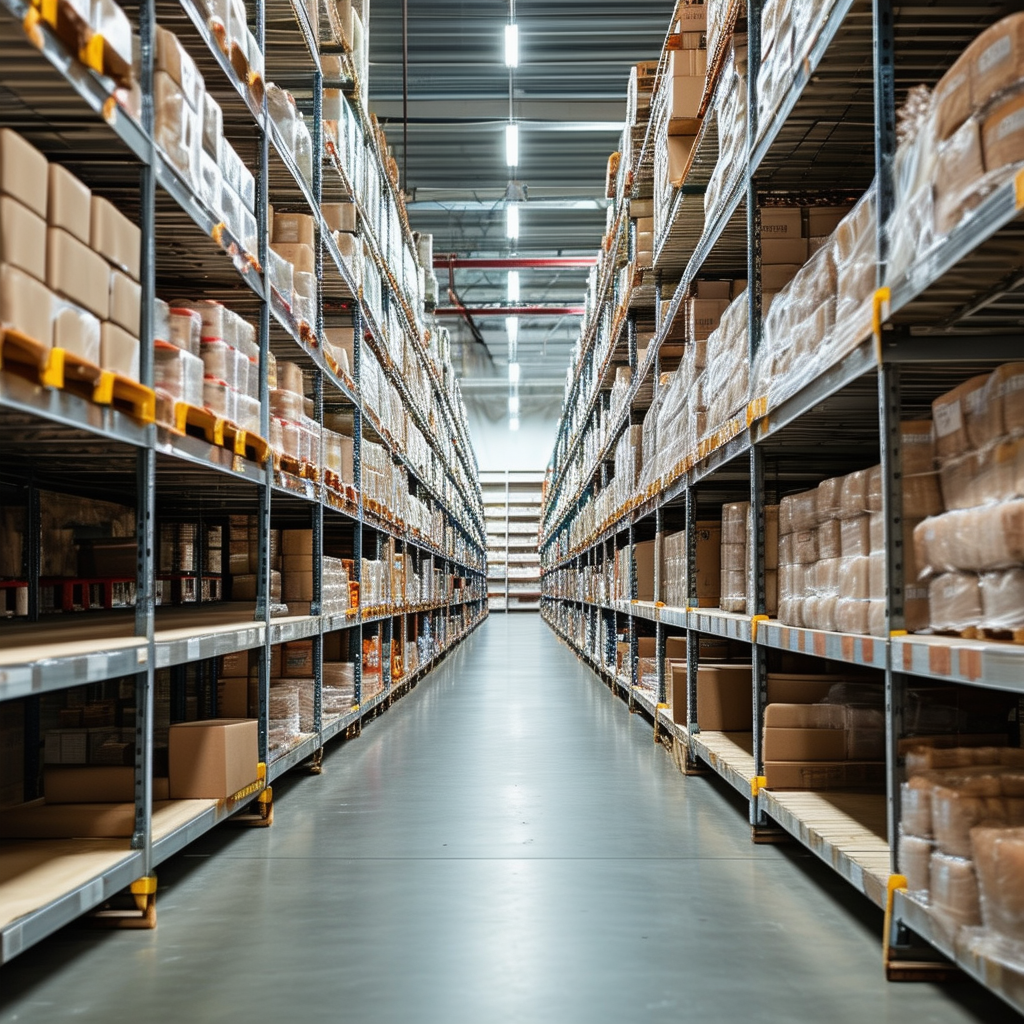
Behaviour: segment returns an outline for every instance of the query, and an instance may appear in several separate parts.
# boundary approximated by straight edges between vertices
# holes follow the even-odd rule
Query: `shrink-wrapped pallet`
[[[958,926],[975,926],[981,924],[981,916],[978,887],[973,864],[969,857],[948,855],[938,850],[932,853],[929,876],[931,906]]]
[[[929,581],[928,594],[931,627],[939,631],[960,632],[975,626],[980,622],[982,614],[978,577],[972,573],[944,573]]]
[[[907,888],[909,892],[927,893],[930,887],[930,867],[933,845],[929,839],[914,835],[901,835],[899,839],[899,871],[907,878]]]
[[[1024,828],[998,828],[979,826],[971,830],[971,845],[979,887],[981,916],[986,927],[999,935],[1018,942],[1024,942]]]

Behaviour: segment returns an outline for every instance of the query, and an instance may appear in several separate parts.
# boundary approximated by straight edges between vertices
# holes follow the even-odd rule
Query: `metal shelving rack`
[[[761,2],[748,0],[746,24],[730,9],[726,31],[748,32],[748,157],[729,183],[714,218],[704,221],[703,195],[717,152],[717,128],[710,113],[697,140],[689,175],[671,197],[667,226],[655,243],[654,288],[619,297],[610,261],[598,283],[596,312],[584,322],[580,359],[567,390],[541,519],[542,615],[609,687],[650,719],[682,769],[719,774],[746,799],[755,840],[783,829],[877,904],[888,909],[885,945],[889,977],[905,976],[929,944],[1022,1012],[1022,970],[955,941],[903,887],[898,872],[900,754],[905,692],[914,679],[1024,693],[1024,648],[1006,643],[906,633],[903,614],[900,421],[930,415],[930,401],[967,377],[1023,354],[1018,314],[1024,293],[1019,271],[1024,252],[1024,172],[1017,172],[936,247],[922,254],[897,281],[886,277],[886,224],[892,214],[896,103],[919,81],[932,86],[969,43],[1006,11],[992,4],[970,9],[945,3],[918,9],[898,8],[887,0],[835,0],[824,5],[813,42],[765,124],[757,124]],[[876,323],[852,350],[779,403],[751,402],[733,429],[689,457],[581,539],[570,534],[583,509],[610,480],[616,441],[628,424],[641,422],[657,391],[662,358],[679,353],[675,322],[694,283],[703,278],[740,277],[750,282],[749,355],[752,364],[760,343],[760,209],[775,199],[792,204],[859,196],[874,179],[878,192]],[[568,587],[560,570],[601,568],[634,544],[688,527],[690,588],[696,587],[695,523],[719,516],[723,502],[749,500],[761,538],[764,506],[823,479],[878,463],[882,464],[887,583],[885,635],[866,636],[792,627],[766,617],[763,545],[752,545],[755,605],[746,616],[700,606],[693,588],[687,607],[667,607],[659,600],[664,583],[655,572],[655,602],[638,602],[634,572],[631,599],[612,600]],[[885,689],[889,781],[885,795],[770,791],[764,787],[762,743],[767,661],[789,652],[877,671]],[[699,637],[720,637],[748,647],[753,668],[754,725],[749,735],[702,731],[693,711],[681,725],[666,710],[665,641],[668,635],[687,637],[688,707],[695,710]],[[633,255],[624,200],[652,196],[653,119],[628,175],[620,174],[619,213],[605,251]],[[638,686],[637,635],[655,637],[657,693]],[[633,377],[624,404],[610,407],[615,368],[629,365]],[[637,323],[654,321],[653,339],[643,355],[636,348]],[[631,645],[623,676],[616,673],[616,640]],[[717,83],[711,76],[702,106],[710,112]]]
[[[529,471],[504,470],[481,473],[488,541],[488,598],[490,611],[536,611],[540,608],[541,576],[537,540],[544,473]]]
[[[1,477],[28,494],[29,625],[0,624],[0,701],[25,701],[27,724],[41,694],[127,677],[135,695],[135,830],[130,840],[18,841],[16,851],[59,878],[47,892],[0,919],[0,964],[132,884],[205,831],[263,796],[275,778],[304,761],[317,764],[327,741],[352,734],[423,678],[486,616],[484,519],[477,469],[458,386],[429,350],[431,325],[409,306],[366,209],[359,206],[360,232],[383,279],[385,311],[391,303],[430,382],[429,408],[419,408],[386,353],[385,335],[319,213],[321,196],[360,198],[324,145],[321,95],[325,84],[316,36],[301,0],[259,0],[248,5],[249,26],[264,54],[265,78],[290,89],[307,118],[314,144],[313,179],[305,181],[268,115],[265,100],[239,81],[193,0],[146,0],[124,8],[140,38],[141,120],[122,107],[112,81],[84,67],[24,0],[0,0],[0,123],[18,130],[48,157],[75,172],[96,194],[110,197],[141,229],[141,383],[152,384],[153,297],[217,298],[259,327],[262,436],[269,436],[267,369],[270,353],[297,362],[312,380],[317,420],[328,410],[351,412],[354,424],[354,501],[316,480],[291,476],[269,457],[262,462],[75,395],[0,371]],[[266,771],[245,798],[153,805],[154,673],[242,651],[255,651],[259,667],[259,752]],[[257,180],[258,251],[247,254],[153,142],[153,40],[158,23],[177,33],[224,112],[224,132]],[[83,614],[89,639],[62,637],[66,616],[39,617],[39,490],[99,498],[117,497],[135,509],[138,559],[134,610]],[[258,515],[260,569],[257,602],[155,607],[155,528],[161,518]],[[351,324],[357,340],[351,380],[342,377],[266,286],[268,204],[312,214],[317,225],[317,337],[329,323]],[[380,557],[390,538],[421,574],[440,578],[435,600],[322,615],[320,555],[329,548],[355,560]],[[308,637],[314,640],[314,729],[298,742],[269,756],[268,717],[271,646]],[[408,471],[409,490],[443,518],[444,540],[440,546],[405,524],[396,511],[363,502],[360,445],[367,437],[386,447],[393,461]],[[270,615],[270,529],[297,527],[314,530],[314,598],[308,615]],[[431,448],[429,466],[416,467],[361,398],[359,353],[363,343],[373,350]],[[338,52],[345,74],[337,83],[353,103],[383,182],[380,201],[401,211],[399,245],[417,259],[402,200],[378,146],[351,54]],[[348,714],[324,716],[321,699],[324,636],[343,630],[355,676],[355,700]],[[382,690],[364,700],[361,690],[362,639],[380,635]],[[36,797],[38,725],[26,724],[26,797]],[[427,637],[414,670],[392,673],[392,655]],[[0,869],[0,895],[19,881]],[[13,846],[0,842],[0,866]],[[368,0],[356,4],[366,25]]]

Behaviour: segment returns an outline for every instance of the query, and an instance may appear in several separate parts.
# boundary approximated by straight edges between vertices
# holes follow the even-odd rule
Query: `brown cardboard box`
[[[113,371],[123,376],[138,381],[140,372],[140,340],[110,321],[103,323],[101,329],[101,357],[100,364],[103,369]]]
[[[43,284],[17,268],[0,263],[0,324],[17,330],[45,346],[51,346],[53,335],[53,302],[50,290]]]
[[[293,265],[295,272],[315,273],[314,253],[312,245],[297,243],[282,243],[274,242],[271,247],[281,257]],[[278,218],[284,215],[275,214],[275,231],[277,224]]]
[[[801,264],[776,264],[762,266],[762,287],[765,292],[779,292],[794,278],[801,268]]]
[[[685,726],[687,722],[686,710],[687,706],[687,670],[685,662],[673,661],[666,666],[666,701],[669,705],[673,722]]]
[[[704,300],[730,300],[732,283],[728,280],[699,280],[695,284],[694,298]]]
[[[0,130],[0,192],[16,199],[40,217],[46,218],[47,205],[48,163],[46,157],[17,133],[7,127]]]
[[[42,282],[46,279],[46,222],[18,201],[8,196],[0,196],[0,262],[17,267]]]
[[[253,719],[219,719],[175,724],[169,728],[169,769],[171,799],[219,799],[231,796],[256,780],[258,756],[257,743],[257,721]]]
[[[48,226],[63,228],[86,245],[90,243],[91,205],[91,190],[74,175],[60,164],[52,163],[49,167],[47,218]]]
[[[630,216],[637,218],[653,218],[653,199],[649,198],[644,199],[630,198],[628,207]]]
[[[873,791],[885,787],[886,766],[884,762],[839,761],[835,762],[765,762],[765,773],[768,789],[783,789],[816,790],[822,791],[848,789]]]
[[[139,336],[140,319],[141,286],[119,270],[112,270],[110,280],[110,306],[109,319],[134,337]]]
[[[1021,112],[1024,108],[1024,92],[1017,92],[997,103],[984,121],[982,132],[985,169],[990,172],[1018,162],[1024,159],[1024,116]]]
[[[706,340],[714,330],[718,328],[722,317],[731,302],[728,298],[701,298],[697,297],[686,300],[687,330],[688,340]]]
[[[91,201],[90,246],[113,266],[120,269],[134,280],[138,280],[141,242],[140,229],[119,211],[112,203],[101,197],[93,195]]]
[[[763,238],[761,244],[763,265],[795,264],[801,265],[807,261],[808,255],[808,239],[785,235],[780,237],[771,236]]]
[[[258,577],[254,574],[233,574],[231,582],[231,599],[237,601],[256,601],[257,595]]]
[[[666,637],[666,659],[673,660],[685,659],[687,655],[687,641],[685,636],[680,637]]]
[[[703,32],[707,26],[707,6],[703,3],[680,3],[676,8],[675,13],[677,20],[675,26],[675,32],[680,33]]]
[[[764,759],[778,762],[817,761],[843,761],[847,759],[847,735],[845,729],[782,728],[766,727],[764,735]]]
[[[696,134],[684,133],[669,135],[665,141],[668,159],[668,180],[675,186],[681,185],[690,162],[691,155],[696,138]]]
[[[721,581],[721,524],[716,522],[697,522],[696,562],[698,607],[715,607],[720,599]]]
[[[358,232],[358,226],[356,212],[356,207],[354,203],[323,203],[321,209],[329,230],[352,234]]]
[[[810,207],[807,212],[808,224],[807,235],[811,238],[827,236],[831,235],[840,222],[853,207],[829,207]]]
[[[669,51],[669,57],[667,75],[671,77],[695,77],[705,80],[707,73],[707,48],[687,48]]]
[[[752,665],[701,664],[698,668],[697,689],[697,722],[702,730],[715,731],[751,731],[753,722],[752,705]]]
[[[109,267],[101,256],[66,232],[57,228],[48,228],[47,233],[46,285],[55,292],[82,306],[102,320],[107,320],[109,312]]]
[[[761,221],[762,243],[765,239],[774,238],[798,238],[802,236],[802,216],[800,207],[762,207],[761,212]]]
[[[637,653],[639,658],[655,658],[657,654],[656,643],[656,637],[639,636],[637,639]]]
[[[977,40],[974,45],[968,47],[941,78],[935,87],[932,98],[932,106],[934,110],[936,139],[941,142],[950,136],[967,118],[971,112],[971,59]]]
[[[249,718],[248,695],[248,675],[237,677],[225,677],[217,679],[217,710],[219,715],[231,718]]]
[[[638,601],[654,601],[655,550],[655,544],[653,540],[637,542],[633,546],[633,557],[635,565],[637,588],[636,595]]]
[[[240,677],[248,675],[250,661],[248,649],[224,655],[219,659],[218,668],[218,675],[225,677]]]
[[[312,572],[304,570],[300,571],[289,570],[287,563],[289,556],[285,556],[285,566],[283,571],[282,592],[284,602],[290,605],[294,602],[311,602],[313,598],[313,581]]]
[[[697,114],[704,92],[705,78],[701,75],[693,76],[678,76],[664,80],[662,88],[666,91],[669,122],[669,134],[694,135],[700,123]],[[681,122],[684,127],[681,131],[673,132],[672,121]]]
[[[289,529],[282,531],[282,552],[285,556],[294,555],[305,555],[312,556],[313,550],[313,531],[309,529]]]
[[[44,773],[44,797],[47,804],[119,803],[134,801],[134,766],[98,766],[78,767],[46,766]],[[168,782],[167,778],[153,778],[153,800],[164,801],[169,799]]]
[[[809,674],[793,674],[768,672],[766,684],[768,704],[814,704],[824,699],[833,685],[843,680],[837,677]]]
[[[968,48],[965,54],[969,56],[971,81],[970,92],[972,105],[975,110],[981,109],[994,95],[1015,85],[1024,75],[1024,12],[1018,12],[1008,16],[986,29]]]
[[[313,676],[314,669],[313,658],[313,643],[311,639],[288,642],[283,645],[281,672],[283,678],[309,678]]]
[[[310,246],[315,245],[315,221],[311,215],[298,213],[289,213],[275,212],[273,242],[275,246],[279,244],[300,244]]]

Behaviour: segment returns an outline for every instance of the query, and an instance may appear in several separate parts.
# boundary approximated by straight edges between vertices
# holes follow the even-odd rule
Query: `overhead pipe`
[[[434,313],[438,316],[504,317],[514,316],[523,317],[580,316],[585,315],[585,306],[565,306],[543,305],[466,307],[461,305],[435,308]]]
[[[484,270],[533,269],[588,269],[597,263],[597,256],[571,257],[482,257],[478,258],[466,257],[461,258],[453,255],[435,255],[433,265],[435,269],[447,269],[454,268]]]

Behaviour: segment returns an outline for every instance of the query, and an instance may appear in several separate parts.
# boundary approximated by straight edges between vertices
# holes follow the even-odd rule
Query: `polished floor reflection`
[[[0,1021],[30,1022],[368,1022],[424,1024],[638,1024],[642,1022],[865,1024],[1020,1020],[977,986],[886,985],[881,974],[881,913],[801,848],[751,846],[744,808],[715,780],[682,777],[643,721],[629,713],[536,617],[495,614],[433,675],[353,741],[330,749],[321,776],[294,775],[276,788],[276,824],[269,830],[218,829],[160,869],[159,926],[155,932],[97,934],[73,926],[0,969]]]

